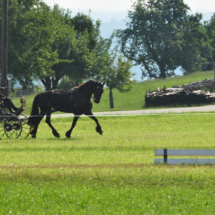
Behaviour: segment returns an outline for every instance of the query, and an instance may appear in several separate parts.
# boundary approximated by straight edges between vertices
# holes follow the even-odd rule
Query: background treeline
[[[25,88],[31,86],[34,80],[40,80],[44,86],[46,90],[55,89],[70,89],[88,79],[96,79],[100,81],[104,81],[110,90],[110,100],[113,108],[113,100],[112,89],[115,88],[121,91],[127,91],[130,87],[132,74],[130,70],[132,66],[132,62],[121,56],[116,48],[112,44],[113,37],[106,39],[101,36],[100,31],[100,20],[95,21],[88,15],[79,13],[73,17],[71,11],[62,9],[57,4],[52,8],[43,2],[36,0],[9,0],[9,31],[8,64],[9,66],[8,71],[13,81],[18,81]]]
[[[31,85],[34,80],[40,80],[43,84],[46,90],[53,89],[68,89],[88,79],[96,79],[100,81],[105,81],[110,90],[110,99],[112,95],[112,89],[116,88],[121,91],[126,91],[130,89],[132,75],[131,70],[133,63],[141,66],[143,77],[154,78],[163,78],[174,75],[174,71],[180,67],[185,75],[197,71],[210,70],[214,68],[215,56],[215,15],[212,16],[210,21],[206,22],[202,22],[202,13],[191,14],[188,6],[181,0],[137,0],[128,13],[127,26],[124,30],[116,30],[110,38],[103,38],[100,33],[100,20],[95,21],[88,15],[80,13],[73,16],[71,11],[62,9],[56,4],[53,8],[38,0],[9,0],[9,51],[8,55],[9,63],[9,73],[14,81],[18,80],[23,87],[27,87]],[[118,43],[114,46],[113,41]]]

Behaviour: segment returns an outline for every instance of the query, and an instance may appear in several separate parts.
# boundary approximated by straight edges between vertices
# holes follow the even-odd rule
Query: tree
[[[94,25],[94,23],[90,16],[78,13],[75,17],[69,18],[68,14],[63,14],[57,7],[56,10],[58,9],[58,14],[61,14],[63,22],[67,24],[62,26],[65,28],[60,31],[62,35],[66,36],[66,38],[60,36],[53,44],[53,49],[56,49],[59,57],[61,61],[52,66],[52,70],[54,71],[54,75],[48,75],[42,79],[43,83],[51,83],[48,85],[50,89],[55,89],[60,79],[66,76],[63,82],[71,82],[77,85],[84,80],[93,78],[102,70],[102,66],[106,55],[108,55],[109,45],[110,44],[109,40],[106,40],[101,37],[99,27],[100,29],[100,21],[96,21]],[[62,85],[58,87],[62,87]]]
[[[10,16],[9,23],[9,51],[8,55],[9,63],[9,72],[13,78],[19,81],[23,86],[27,86],[32,83],[33,80],[42,75],[47,71],[51,72],[51,68],[58,60],[58,56],[56,52],[51,49],[51,45],[53,41],[54,37],[54,31],[56,23],[50,9],[46,4],[42,3],[37,0],[26,0],[22,1],[14,0],[10,0],[9,12]]]
[[[152,0],[148,1],[144,0],[138,0],[133,6],[133,10],[129,11],[128,16],[130,20],[127,24],[127,28],[124,30],[117,30],[117,35],[120,40],[121,50],[125,56],[134,61],[139,65],[143,66],[143,76],[153,78],[164,78],[173,75],[175,70],[179,65],[189,72],[194,68],[189,68],[185,61],[192,63],[201,64],[202,59],[198,58],[202,44],[197,42],[199,37],[193,29],[200,25],[199,21],[200,15],[188,15],[189,7],[181,0]],[[193,38],[188,41],[190,42],[194,42],[195,46],[195,55],[186,55],[186,60],[184,56],[188,42],[185,40],[189,37]],[[199,33],[204,28],[200,28]],[[191,43],[188,45],[192,46]]]
[[[88,79],[92,79],[101,80],[103,76],[104,71],[108,72],[110,69],[110,64],[111,66],[110,59],[110,47],[112,42],[112,38],[106,39],[105,39],[100,36],[96,39],[95,47],[90,53],[89,51],[87,57],[85,52],[85,54],[81,59],[81,60],[77,62],[76,60],[73,65],[72,63],[70,68],[74,68],[68,72],[60,81],[57,87],[59,89],[68,89],[78,85],[78,83],[80,83]]]
[[[215,74],[215,13],[214,13],[210,20],[210,21],[205,22],[205,28],[207,32],[208,38],[209,36],[210,43],[212,50],[211,54],[208,58],[208,63],[206,69],[209,70],[214,69],[214,76]]]
[[[72,28],[70,26],[70,13],[69,11],[65,12],[64,10],[60,9],[58,5],[55,5],[52,11],[53,18],[54,16],[55,18],[55,30],[53,36],[53,41],[51,45],[51,49],[56,53],[57,53],[58,59],[45,73],[39,76],[39,78],[44,85],[46,89],[46,90],[55,89],[57,88],[57,85],[60,79],[65,76],[69,71],[70,73],[70,64],[75,60],[71,57],[71,53],[72,49],[76,49],[76,45],[75,47],[74,42],[76,40],[76,36],[77,32]]]
[[[202,18],[202,14],[197,14],[193,15],[189,15],[188,20],[185,25],[181,34],[181,38],[183,39],[183,44],[182,42],[181,47],[178,51],[176,55],[178,64],[182,67],[183,74],[188,74],[196,71],[200,71],[204,70],[204,69],[208,63],[208,57],[211,56],[211,51],[212,51],[209,40],[208,35],[204,26],[201,22]]]
[[[100,33],[99,29],[100,25],[100,21],[97,21],[95,25],[93,24],[93,20],[88,16],[84,14],[80,13],[78,13],[75,17],[70,20],[70,23],[71,27],[75,27],[74,28],[77,32],[77,37],[81,36],[80,35],[80,34],[84,34],[86,31],[89,35],[89,42],[88,46],[90,50],[93,50],[96,44],[96,38]]]
[[[94,78],[102,70],[103,62],[105,61],[106,55],[110,55],[108,52],[111,44],[111,40],[102,38],[100,34],[100,21],[96,21],[95,24],[90,16],[83,14],[78,13],[75,17],[71,19],[71,25],[77,32],[75,44],[77,48],[71,50],[71,57],[75,60],[71,65],[71,69],[72,73],[68,73],[68,76],[72,77],[73,79],[77,80],[77,84],[83,81],[82,80]]]
[[[121,56],[119,56],[116,63],[113,62],[107,71],[102,72],[101,76],[102,76],[101,80],[104,81],[109,89],[109,98],[110,108],[114,108],[113,90],[114,88],[120,91],[121,92],[126,92],[130,90],[131,88],[131,86],[134,81],[131,80],[132,76],[134,75],[131,71],[132,65],[131,61],[123,59],[123,57]]]

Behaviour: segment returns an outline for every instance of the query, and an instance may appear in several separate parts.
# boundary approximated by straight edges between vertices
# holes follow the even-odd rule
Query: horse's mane
[[[83,83],[77,86],[76,86],[69,90],[47,90],[44,92],[55,93],[53,92],[58,93],[62,93],[63,95],[63,93],[67,94],[69,92],[80,89],[81,88],[84,86],[87,86],[89,84],[93,85],[94,84],[98,85],[99,87],[103,87],[103,85],[99,82],[95,80],[90,80],[88,81]]]
[[[81,88],[81,87],[86,85],[89,84],[96,84],[100,86],[101,88],[103,85],[101,83],[95,80],[90,80],[88,81],[83,83],[78,86],[77,86],[72,89],[77,89]]]

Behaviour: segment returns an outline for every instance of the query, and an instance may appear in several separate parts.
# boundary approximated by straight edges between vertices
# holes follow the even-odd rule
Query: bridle
[[[99,101],[103,92],[104,92],[103,87],[102,85],[102,87],[98,86],[94,89],[93,94],[94,95],[93,98],[95,102],[95,99],[99,99]]]

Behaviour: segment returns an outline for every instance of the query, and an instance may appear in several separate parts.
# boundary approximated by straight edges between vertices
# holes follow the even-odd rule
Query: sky
[[[134,0],[44,0],[48,5],[53,6],[54,4],[58,4],[59,6],[63,8],[68,9],[75,13],[74,15],[78,12],[88,13],[90,9],[91,11],[91,16],[95,19],[99,19],[102,21],[107,22],[113,19],[121,20],[121,19],[125,18],[126,15],[128,10],[131,9],[132,3],[133,5]],[[191,12],[195,13],[196,12],[206,13],[209,12],[215,12],[215,0],[184,0],[185,3],[191,8]]]

